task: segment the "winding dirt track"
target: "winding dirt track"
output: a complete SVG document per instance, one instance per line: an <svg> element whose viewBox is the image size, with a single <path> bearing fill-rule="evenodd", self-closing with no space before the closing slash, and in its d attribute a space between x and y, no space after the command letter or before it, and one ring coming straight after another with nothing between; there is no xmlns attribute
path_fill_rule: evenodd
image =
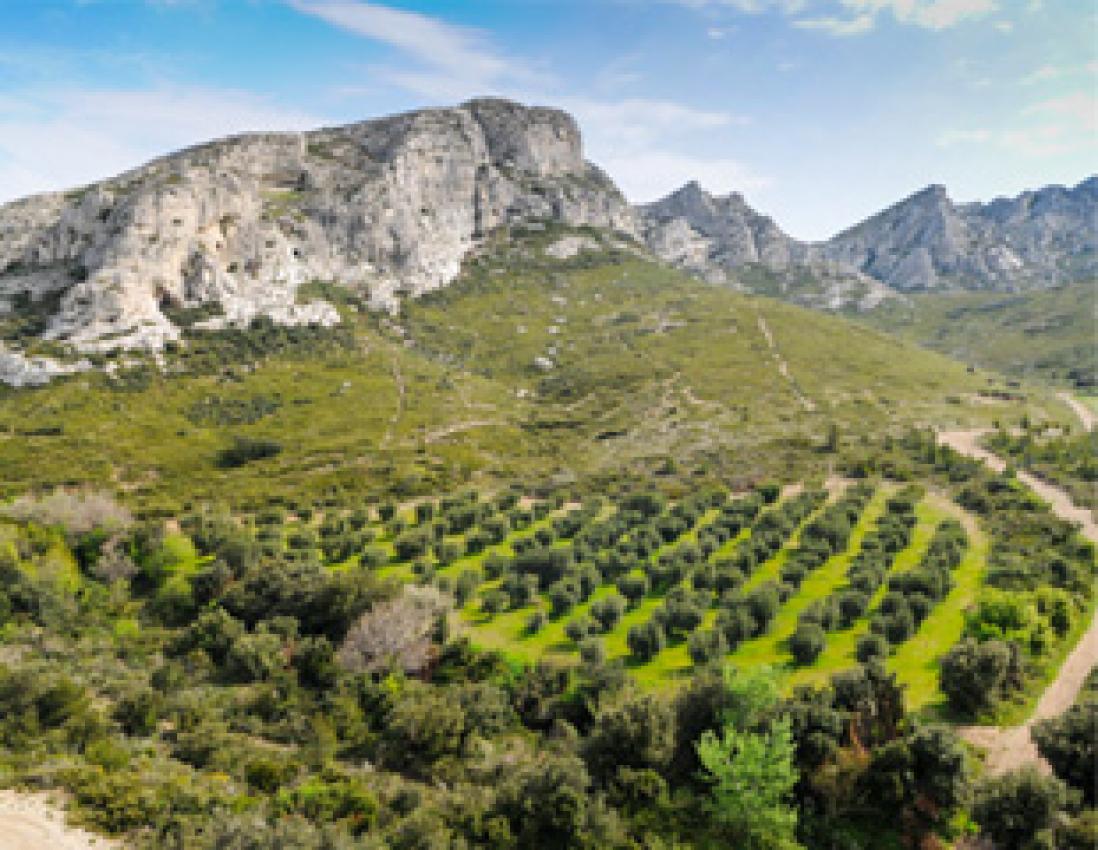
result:
<svg viewBox="0 0 1098 850"><path fill-rule="evenodd" d="M1020 726L1007 728L979 726L963 727L958 730L964 739L986 751L986 767L990 774L999 774L1029 763L1035 764L1046 773L1049 767L1040 756L1030 736L1030 727L1037 721L1057 716L1072 705L1091 669L1098 659L1098 613L1088 629L1061 666L1056 678L1044 691L1033 714ZM1091 511L1078 508L1063 491L1024 472L1018 472L1018 477L1035 493L1048 503L1054 514L1067 521L1078 523L1082 534L1098 545L1098 526ZM980 446L979 441L988 431L941 432L938 436L939 442L969 456L980 460L1000 472L1006 465L1002 459ZM1095 416L1089 409L1066 393L1060 396L1075 411L1088 431L1094 427Z"/></svg>

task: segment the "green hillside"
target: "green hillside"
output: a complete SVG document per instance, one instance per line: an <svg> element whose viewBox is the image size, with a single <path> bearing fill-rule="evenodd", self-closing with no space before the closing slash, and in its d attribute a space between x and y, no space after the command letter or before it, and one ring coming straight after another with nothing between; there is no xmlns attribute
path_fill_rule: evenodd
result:
<svg viewBox="0 0 1098 850"><path fill-rule="evenodd" d="M499 244L468 265L461 281L407 306L398 319L369 314L347 291L317 286L340 301L346 325L335 331L260 327L248 332L196 333L159 368L149 364L121 369L113 376L86 374L31 391L0 390L0 493L15 494L28 487L87 482L123 491L133 501L170 512L187 500L217 499L250 506L271 498L323 502L385 491L404 498L453 488L467 481L572 480L607 474L704 470L750 480L765 475L826 468L827 459L817 451L830 433L842 440L934 422L947 426L1049 414L1044 396L993 406L969 403L976 393L994 386L994 379L966 372L960 364L838 318L706 285L638 258L627 250L609 250L564 261L546 259L540 250L560 233L540 232ZM223 453L239 438L259 442L262 457L238 464Z"/></svg>
<svg viewBox="0 0 1098 850"><path fill-rule="evenodd" d="M1090 281L1041 291L1015 294L976 292L910 295L906 301L890 300L876 309L853 317L870 325L898 335L966 363L1026 379L1041 380L1094 392L1096 282Z"/></svg>

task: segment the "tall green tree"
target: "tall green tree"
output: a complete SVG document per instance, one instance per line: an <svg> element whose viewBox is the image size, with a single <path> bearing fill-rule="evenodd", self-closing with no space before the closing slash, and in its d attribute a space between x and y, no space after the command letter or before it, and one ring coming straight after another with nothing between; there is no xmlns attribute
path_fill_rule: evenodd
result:
<svg viewBox="0 0 1098 850"><path fill-rule="evenodd" d="M795 749L789 719L772 717L778 701L778 692L770 671L726 672L730 701L721 733L705 731L696 745L704 776L712 785L712 818L745 850L793 850L800 846L796 840L797 813L790 797L799 778L794 761Z"/></svg>

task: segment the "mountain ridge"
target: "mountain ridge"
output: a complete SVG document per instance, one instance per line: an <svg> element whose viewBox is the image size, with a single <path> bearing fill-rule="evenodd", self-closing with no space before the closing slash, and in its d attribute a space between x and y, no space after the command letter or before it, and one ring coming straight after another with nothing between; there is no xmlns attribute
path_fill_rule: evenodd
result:
<svg viewBox="0 0 1098 850"><path fill-rule="evenodd" d="M752 209L738 192L713 196L693 181L659 200L639 207L652 248L666 260L709 279L734 279L737 268L754 263L776 272L799 266L810 272L869 278L899 293L939 289L986 289L1010 291L1050 286L1084 279L1098 273L1098 240L1094 227L1098 209L1098 177L1090 177L1071 187L1052 185L984 203L955 204L942 184L929 185L824 241L804 242L787 235L772 219ZM744 230L749 221L765 228L769 253L759 251L758 233ZM717 227L708 211L722 207L727 210L723 228Z"/></svg>
<svg viewBox="0 0 1098 850"><path fill-rule="evenodd" d="M15 385L40 384L57 375L90 368L89 358L131 349L156 353L179 341L184 329L242 328L261 317L280 325L336 325L340 315L329 300L306 297L305 283L331 281L354 291L374 309L397 311L402 300L448 285L488 236L508 227L547 222L606 231L669 264L709 281L825 309L870 308L900 293L937 288L1005 289L1046 285L1098 272L1094 217L1098 204L1098 177L1070 188L1051 187L981 204L955 205L942 186L927 187L821 244L795 240L738 194L711 195L694 180L654 203L632 206L605 172L584 158L580 128L566 112L484 97L451 108L428 109L306 132L248 133L197 144L77 190L32 196L0 206L0 381Z"/></svg>

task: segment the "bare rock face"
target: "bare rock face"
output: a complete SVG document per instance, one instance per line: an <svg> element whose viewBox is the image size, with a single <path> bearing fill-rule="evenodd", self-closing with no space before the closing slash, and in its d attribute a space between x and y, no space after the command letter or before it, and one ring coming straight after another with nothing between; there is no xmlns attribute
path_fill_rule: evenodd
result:
<svg viewBox="0 0 1098 850"><path fill-rule="evenodd" d="M692 182L660 201L640 208L643 232L650 248L662 259L711 281L727 281L758 292L758 271L766 272L764 291L817 307L870 306L897 293L934 289L989 289L1011 291L1045 287L1098 276L1098 176L1070 188L1054 186L985 204L955 205L941 186L930 186L827 241L818 243L799 242L783 233L772 220L752 210L738 193L716 198Z"/></svg>
<svg viewBox="0 0 1098 850"><path fill-rule="evenodd" d="M662 260L713 283L725 283L746 291L775 295L802 305L823 309L859 308L867 309L894 295L890 289L850 264L827 259L813 246L798 241L785 234L772 219L753 210L739 193L714 197L693 181L663 199L639 208L644 236L649 248Z"/></svg>
<svg viewBox="0 0 1098 850"><path fill-rule="evenodd" d="M157 350L180 335L170 308L218 308L199 327L243 326L259 315L279 323L331 325L339 321L338 312L324 301L300 303L296 291L307 281L331 281L363 291L378 308L395 309L401 295L414 296L448 284L479 239L500 226L543 219L635 233L634 213L607 176L583 160L580 133L572 118L561 112L486 98L451 109L429 110L309 133L247 134L187 149L83 190L28 198L0 207L0 317L20 299L39 305L58 302L41 336L86 352L119 349Z"/></svg>
<svg viewBox="0 0 1098 850"><path fill-rule="evenodd" d="M1096 276L1098 268L1098 177L1093 177L1072 188L1053 186L984 204L955 205L941 186L931 186L828 241L821 249L828 257L857 267L894 288L905 291L940 288L1016 290L1046 287Z"/></svg>
<svg viewBox="0 0 1098 850"><path fill-rule="evenodd" d="M735 193L722 197L708 194L694 181L661 200L642 207L645 236L656 254L686 268L712 278L716 270L725 273L739 266L756 263L772 268L781 268L804 262L806 253L804 246L788 236L769 218L758 213L747 205L742 195Z"/></svg>

